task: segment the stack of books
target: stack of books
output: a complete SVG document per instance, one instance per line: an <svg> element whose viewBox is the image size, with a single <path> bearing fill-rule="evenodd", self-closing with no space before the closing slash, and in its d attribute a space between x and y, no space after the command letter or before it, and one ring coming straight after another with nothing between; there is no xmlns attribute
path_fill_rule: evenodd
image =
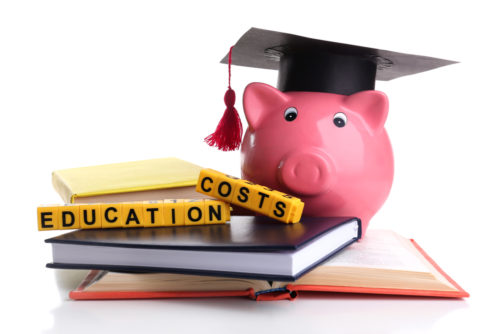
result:
<svg viewBox="0 0 500 334"><path fill-rule="evenodd" d="M461 298L469 295L439 268L435 262L414 242L389 231L370 230L362 239L360 220L354 217L329 217L322 218L302 217L298 223L286 224L277 220L285 210L276 217L268 217L260 215L227 217L228 223L221 218L214 224L208 221L195 224L144 224L99 229L83 228L46 240L53 247L53 261L46 265L51 268L76 269L90 269L87 277L69 296L73 299L118 299L243 296L259 300L294 299L301 291L367 293ZM189 199L193 201L211 198L195 190L204 168L173 158L167 158L64 170L53 172L53 185L66 203L75 204L115 203L145 201L163 204L163 199ZM186 221L194 222L185 209ZM300 217L295 211L290 217ZM205 212L200 208L199 217Z"/></svg>

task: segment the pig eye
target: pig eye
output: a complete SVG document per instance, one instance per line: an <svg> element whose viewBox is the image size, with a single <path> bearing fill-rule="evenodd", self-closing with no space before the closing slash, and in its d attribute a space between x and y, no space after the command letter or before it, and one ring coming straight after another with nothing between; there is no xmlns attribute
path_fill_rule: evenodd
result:
<svg viewBox="0 0 500 334"><path fill-rule="evenodd" d="M298 114L298 113L297 109L293 107L289 107L288 110L287 108L284 114L284 117L286 121L292 121L296 119Z"/></svg>
<svg viewBox="0 0 500 334"><path fill-rule="evenodd" d="M347 118L345 114L340 112L334 115L333 123L338 127L341 128L345 126L347 122Z"/></svg>

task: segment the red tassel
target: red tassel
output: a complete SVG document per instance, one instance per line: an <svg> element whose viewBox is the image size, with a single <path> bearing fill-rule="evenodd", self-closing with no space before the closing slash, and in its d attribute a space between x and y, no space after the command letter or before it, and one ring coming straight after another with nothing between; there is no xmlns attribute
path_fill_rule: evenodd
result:
<svg viewBox="0 0 500 334"><path fill-rule="evenodd" d="M229 53L228 63L229 81L228 89L226 92L224 98L226 109L217 127L215 132L205 138L204 140L208 145L217 147L219 150L226 151L232 151L238 149L241 143L243 129L241 121L237 111L234 106L235 102L235 93L230 84L231 76L232 48L231 46Z"/></svg>

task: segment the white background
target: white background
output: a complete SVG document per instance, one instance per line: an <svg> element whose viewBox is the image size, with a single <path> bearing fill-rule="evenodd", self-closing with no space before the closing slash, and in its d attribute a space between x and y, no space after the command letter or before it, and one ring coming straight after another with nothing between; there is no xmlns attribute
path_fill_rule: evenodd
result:
<svg viewBox="0 0 500 334"><path fill-rule="evenodd" d="M84 1L0 1L0 57L1 251L1 332L89 333L93 331L165 333L190 332L381 332L389 333L498 331L498 277L494 273L498 262L499 148L500 140L498 14L493 1L410 1L299 1L193 2L88 0ZM371 228L389 228L414 239L472 296L466 300L454 300L340 295L301 297L295 301L263 302L235 299L76 302L67 300L67 290L74 287L82 273L50 270L44 267L51 259L50 247L42 240L59 233L37 232L35 212L36 205L62 202L51 186L51 171L64 168L172 156L238 175L239 153L222 153L206 146L201 139L213 131L224 109L223 97L227 84L227 67L218 63L234 42L251 26L316 38L456 60L462 63L376 85L389 96L391 106L386 127L392 140L396 163L393 190L385 205L372 221ZM255 81L276 84L276 72L233 67L233 86L238 96L237 108L242 112L241 95L246 84Z"/></svg>

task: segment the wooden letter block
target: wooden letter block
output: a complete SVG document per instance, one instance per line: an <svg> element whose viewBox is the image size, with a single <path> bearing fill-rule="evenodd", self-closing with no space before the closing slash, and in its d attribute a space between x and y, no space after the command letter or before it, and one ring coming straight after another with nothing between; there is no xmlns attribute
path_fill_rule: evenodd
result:
<svg viewBox="0 0 500 334"><path fill-rule="evenodd" d="M188 200L184 202L184 207L185 225L201 225L205 223L204 210L204 200Z"/></svg>
<svg viewBox="0 0 500 334"><path fill-rule="evenodd" d="M144 225L147 227L153 227L160 226L164 225L164 205L163 201L144 201L143 204L144 212L143 210L144 220Z"/></svg>
<svg viewBox="0 0 500 334"><path fill-rule="evenodd" d="M196 191L200 193L205 194L212 197L216 189L216 185L215 183L217 178L223 176L224 174L214 170L210 169L203 169L200 173L196 187Z"/></svg>
<svg viewBox="0 0 500 334"><path fill-rule="evenodd" d="M220 201L212 200L204 200L204 208L205 224L219 224L224 223L230 219L230 207L228 203Z"/></svg>
<svg viewBox="0 0 500 334"><path fill-rule="evenodd" d="M80 229L80 222L79 205L73 204L64 204L66 205L59 206L58 215L59 220L58 229L64 230L67 229Z"/></svg>
<svg viewBox="0 0 500 334"><path fill-rule="evenodd" d="M269 189L269 188L258 185L252 186L249 209L264 215L269 215L270 210L272 202L273 190Z"/></svg>
<svg viewBox="0 0 500 334"><path fill-rule="evenodd" d="M101 228L102 224L101 223L100 204L89 204L87 205L80 205L80 228L85 229L90 229Z"/></svg>
<svg viewBox="0 0 500 334"><path fill-rule="evenodd" d="M275 190L227 175L218 172L210 169L205 169L201 171L197 187L197 191L233 204L273 218L286 223L299 222L303 211L304 204L300 199ZM204 184L201 183L205 180Z"/></svg>
<svg viewBox="0 0 500 334"><path fill-rule="evenodd" d="M180 199L171 199L167 200L164 200L164 224L167 226L175 226L184 225L185 218L184 213L184 200Z"/></svg>
<svg viewBox="0 0 500 334"><path fill-rule="evenodd" d="M59 225L58 214L59 206L55 205L50 205L46 206L41 206L37 208L37 212L38 228L39 231L46 230L57 230Z"/></svg>
<svg viewBox="0 0 500 334"><path fill-rule="evenodd" d="M121 202L116 204L100 204L102 228L118 228L122 227L123 222L122 217L122 206Z"/></svg>
<svg viewBox="0 0 500 334"><path fill-rule="evenodd" d="M212 196L221 199L225 201L230 202L233 197L235 193L236 184L240 179L228 175L223 174L216 176L215 185L215 190Z"/></svg>
<svg viewBox="0 0 500 334"><path fill-rule="evenodd" d="M142 202L127 202L122 204L122 220L123 222L122 227L145 227L144 221L143 206Z"/></svg>
<svg viewBox="0 0 500 334"><path fill-rule="evenodd" d="M248 181L240 179L234 181L234 192L232 197L230 201L229 202L242 207L248 207L250 204L250 200L251 190L254 185L255 187L255 184L249 181Z"/></svg>
<svg viewBox="0 0 500 334"><path fill-rule="evenodd" d="M268 216L287 223L295 223L299 222L301 217L304 205L305 204L296 198L282 193L279 193L272 196L272 202Z"/></svg>
<svg viewBox="0 0 500 334"><path fill-rule="evenodd" d="M231 205L230 207L229 203L223 202L223 218L226 222L229 221L230 221L231 217Z"/></svg>

